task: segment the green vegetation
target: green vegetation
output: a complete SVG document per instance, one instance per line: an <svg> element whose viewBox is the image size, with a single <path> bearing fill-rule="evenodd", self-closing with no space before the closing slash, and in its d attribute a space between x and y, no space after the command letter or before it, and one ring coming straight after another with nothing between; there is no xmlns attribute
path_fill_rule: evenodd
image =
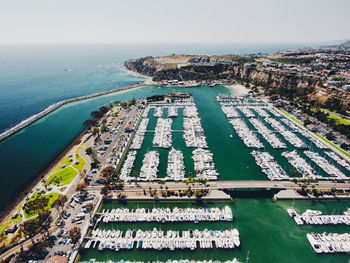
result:
<svg viewBox="0 0 350 263"><path fill-rule="evenodd" d="M69 157L67 156L68 157L63 158L55 168L53 171L54 172L58 171L58 170L62 169L62 166L69 166L72 162L69 161Z"/></svg>
<svg viewBox="0 0 350 263"><path fill-rule="evenodd" d="M15 218L10 218L1 225L0 226L0 235L4 233L4 232L8 227L11 223L17 223L21 222L22 218L23 217L19 216Z"/></svg>
<svg viewBox="0 0 350 263"><path fill-rule="evenodd" d="M76 170L71 167L67 167L57 172L52 174L47 180L44 185L46 186L51 185L51 184L60 186L68 184L72 181L77 174L78 173Z"/></svg>
<svg viewBox="0 0 350 263"><path fill-rule="evenodd" d="M299 124L303 126L303 125L300 121L293 117L289 114L286 112L282 110L279 110L289 117Z"/></svg>
<svg viewBox="0 0 350 263"><path fill-rule="evenodd" d="M350 122L339 117L331 115L330 115L326 118L330 119L334 119L336 120L335 124L338 125L342 124L345 125L350 125Z"/></svg>
<svg viewBox="0 0 350 263"><path fill-rule="evenodd" d="M22 210L23 208L25 218L29 218L35 216L40 212L51 209L51 207L54 201L59 197L59 193L54 193L45 195L41 195L38 191L24 204Z"/></svg>
<svg viewBox="0 0 350 263"><path fill-rule="evenodd" d="M279 58L268 58L271 60L282 63L289 64L307 64L312 62L313 60L313 58L288 58L283 57Z"/></svg>
<svg viewBox="0 0 350 263"><path fill-rule="evenodd" d="M339 151L346 155L346 156L350 157L350 154L349 154L345 151L328 140L319 134L317 133L315 133L317 136L329 144L335 148Z"/></svg>
<svg viewBox="0 0 350 263"><path fill-rule="evenodd" d="M79 171L82 171L85 165L86 165L86 161L79 155L81 154L79 154L84 144L83 144L79 147L78 147L75 153L75 162L80 162L77 164L73 164L73 167Z"/></svg>

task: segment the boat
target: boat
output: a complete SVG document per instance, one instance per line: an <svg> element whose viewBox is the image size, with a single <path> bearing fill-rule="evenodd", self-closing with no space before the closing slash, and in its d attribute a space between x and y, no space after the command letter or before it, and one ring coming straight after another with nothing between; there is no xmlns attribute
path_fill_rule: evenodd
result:
<svg viewBox="0 0 350 263"><path fill-rule="evenodd" d="M225 206L225 212L227 221L233 221L233 214L231 208L229 206Z"/></svg>

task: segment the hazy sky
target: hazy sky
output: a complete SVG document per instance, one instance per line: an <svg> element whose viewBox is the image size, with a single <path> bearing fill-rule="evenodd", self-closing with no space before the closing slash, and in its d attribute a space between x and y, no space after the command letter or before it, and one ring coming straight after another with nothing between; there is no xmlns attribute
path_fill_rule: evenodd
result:
<svg viewBox="0 0 350 263"><path fill-rule="evenodd" d="M199 0L58 0L0 0L0 44L55 43L87 43L136 42L236 42L316 42L350 39L350 0Z"/></svg>

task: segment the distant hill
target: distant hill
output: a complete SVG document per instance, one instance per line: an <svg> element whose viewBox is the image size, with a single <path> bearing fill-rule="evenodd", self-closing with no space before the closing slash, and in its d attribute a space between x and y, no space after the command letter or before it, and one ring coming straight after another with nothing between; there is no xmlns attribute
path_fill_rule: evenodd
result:
<svg viewBox="0 0 350 263"><path fill-rule="evenodd" d="M350 48L350 40L348 41L347 41L343 43L342 42L339 46L349 49L347 48Z"/></svg>

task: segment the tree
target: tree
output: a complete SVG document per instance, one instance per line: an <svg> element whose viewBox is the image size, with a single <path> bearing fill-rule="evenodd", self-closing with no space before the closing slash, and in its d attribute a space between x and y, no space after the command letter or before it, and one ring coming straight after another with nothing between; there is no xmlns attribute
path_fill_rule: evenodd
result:
<svg viewBox="0 0 350 263"><path fill-rule="evenodd" d="M83 125L87 127L96 126L97 124L97 120L95 119L88 119L84 121L83 124Z"/></svg>
<svg viewBox="0 0 350 263"><path fill-rule="evenodd" d="M93 152L91 147L89 147L85 149L85 153L88 155L91 155Z"/></svg>
<svg viewBox="0 0 350 263"><path fill-rule="evenodd" d="M56 208L59 213L59 214L61 218L61 212L58 210L62 210L64 206L68 199L66 195L60 195L52 204L51 206L54 208Z"/></svg>
<svg viewBox="0 0 350 263"><path fill-rule="evenodd" d="M329 132L326 134L326 138L329 140L334 140L335 138L334 134L332 133L334 132Z"/></svg>
<svg viewBox="0 0 350 263"><path fill-rule="evenodd" d="M50 224L52 221L51 212L49 211L43 211L38 214L38 220L41 227L46 231L47 235L49 235L49 232Z"/></svg>
<svg viewBox="0 0 350 263"><path fill-rule="evenodd" d="M71 228L69 232L69 236L73 241L75 243L80 239L81 235L81 229L78 227L75 227Z"/></svg>
<svg viewBox="0 0 350 263"><path fill-rule="evenodd" d="M276 94L274 94L270 96L270 100L275 101L278 99L278 95Z"/></svg>
<svg viewBox="0 0 350 263"><path fill-rule="evenodd" d="M99 129L95 126L91 128L91 131L93 136L98 135L98 138L100 136L99 133Z"/></svg>
<svg viewBox="0 0 350 263"><path fill-rule="evenodd" d="M83 183L79 183L76 188L76 191L79 191L81 196L86 196L88 192L87 192L86 188L88 184L85 182L81 182Z"/></svg>
<svg viewBox="0 0 350 263"><path fill-rule="evenodd" d="M108 180L111 180L115 174L115 172L116 172L114 167L112 166L108 166L106 167L100 172L101 176L102 176L106 178L108 178Z"/></svg>
<svg viewBox="0 0 350 263"><path fill-rule="evenodd" d="M31 239L35 234L39 232L40 228L40 226L36 220L28 220L23 223L23 232L28 235Z"/></svg>
<svg viewBox="0 0 350 263"><path fill-rule="evenodd" d="M110 185L107 185L103 186L100 192L102 196L103 195L105 197L109 194L111 190L111 186Z"/></svg>
<svg viewBox="0 0 350 263"><path fill-rule="evenodd" d="M86 208L90 215L90 217L93 209L93 204L91 203L87 203L89 204L86 204L85 208Z"/></svg>

